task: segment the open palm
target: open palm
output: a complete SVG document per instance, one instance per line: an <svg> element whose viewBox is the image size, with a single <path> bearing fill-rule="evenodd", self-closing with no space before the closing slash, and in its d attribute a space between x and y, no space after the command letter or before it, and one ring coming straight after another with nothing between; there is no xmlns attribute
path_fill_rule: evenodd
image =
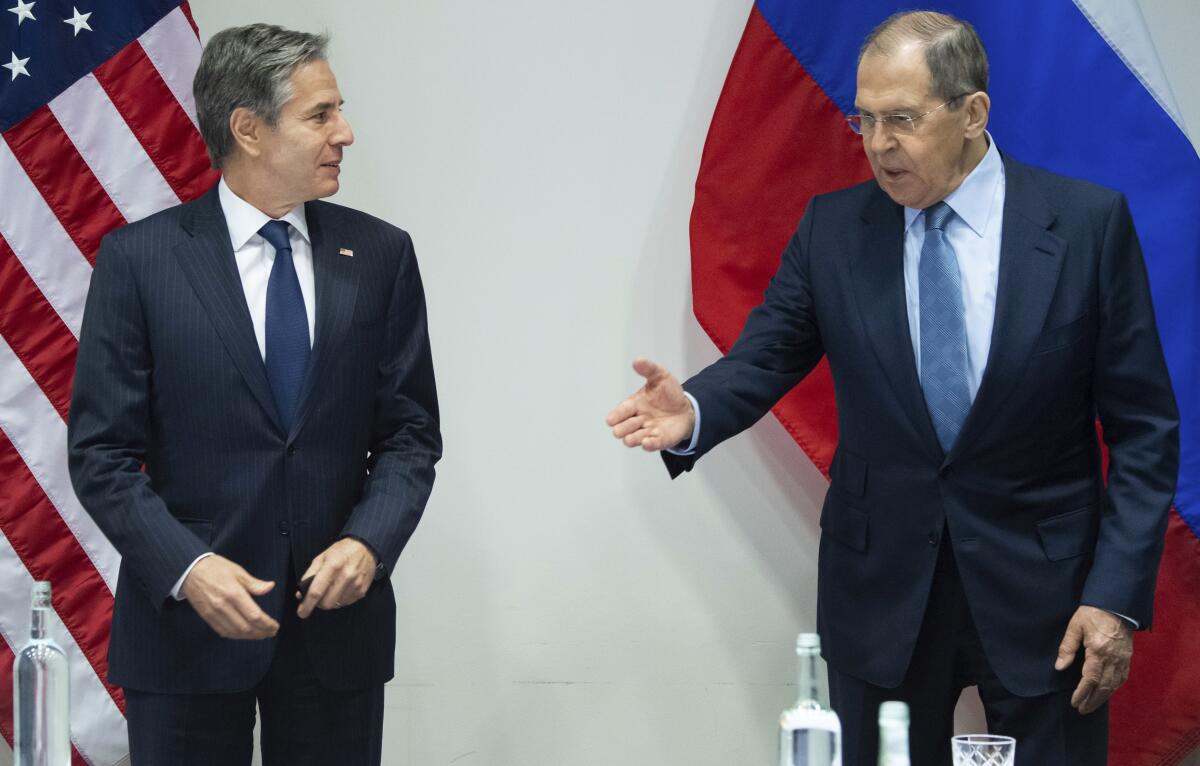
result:
<svg viewBox="0 0 1200 766"><path fill-rule="evenodd" d="M637 358L633 364L634 370L646 380L645 385L611 411L605 421L613 429L613 435L629 447L640 447L647 451L658 451L673 447L691 437L695 421L694 410L679 381L664 368L645 358Z"/></svg>

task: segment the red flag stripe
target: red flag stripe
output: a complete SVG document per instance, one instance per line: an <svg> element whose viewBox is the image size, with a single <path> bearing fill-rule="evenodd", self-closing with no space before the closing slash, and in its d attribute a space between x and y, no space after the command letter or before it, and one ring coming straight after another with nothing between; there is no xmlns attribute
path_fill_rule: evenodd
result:
<svg viewBox="0 0 1200 766"><path fill-rule="evenodd" d="M859 139L851 132L837 108L754 8L732 63L710 127L697 180L691 228L694 313L703 328L722 352L727 352L739 334L751 309L760 303L766 286L778 265L780 255L813 195L849 186L871 176ZM817 467L827 474L836 442L836 412L832 380L825 360L772 410Z"/></svg>
<svg viewBox="0 0 1200 766"><path fill-rule="evenodd" d="M0 307L0 333L65 422L69 406L77 347L76 339L31 279L5 240L0 235L0 295L6 296Z"/></svg>
<svg viewBox="0 0 1200 766"><path fill-rule="evenodd" d="M90 263L94 265L101 237L108 231L126 222L71 141L48 106L43 106L4 133L4 137L17 160L69 235ZM62 183L69 178L71 183Z"/></svg>
<svg viewBox="0 0 1200 766"><path fill-rule="evenodd" d="M34 580L46 580L54 583L53 604L55 610L119 709L124 713L124 698L120 690L107 682L107 647L110 630L113 597L92 563L43 491L6 435L0 432L0 475L6 476L4 484L6 501L0 505L0 529Z"/></svg>
<svg viewBox="0 0 1200 766"><path fill-rule="evenodd" d="M185 111L175 98L138 42L134 41L96 69L94 74L160 171L180 199L191 200L207 191L219 177L210 167L202 139Z"/></svg>

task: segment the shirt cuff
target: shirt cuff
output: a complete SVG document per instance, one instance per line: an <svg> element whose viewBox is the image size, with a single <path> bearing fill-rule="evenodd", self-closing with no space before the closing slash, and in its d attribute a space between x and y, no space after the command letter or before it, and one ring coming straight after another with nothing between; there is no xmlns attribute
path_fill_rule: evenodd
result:
<svg viewBox="0 0 1200 766"><path fill-rule="evenodd" d="M198 562L207 557L214 555L212 552L206 552L197 557L187 568L182 575L177 581L169 593L175 600L180 601L186 600L185 596L181 593L181 588L187 577Z"/></svg>
<svg viewBox="0 0 1200 766"><path fill-rule="evenodd" d="M689 393L685 391L684 394L692 404L695 416L695 421L690 441L682 448L678 445L672 448L667 449L666 452L679 456L691 456L695 451L698 441L701 424L701 415L700 408L696 399Z"/></svg>
<svg viewBox="0 0 1200 766"><path fill-rule="evenodd" d="M1131 625L1135 631L1140 629L1139 622L1120 613L1108 610L1104 610L1125 621Z"/></svg>

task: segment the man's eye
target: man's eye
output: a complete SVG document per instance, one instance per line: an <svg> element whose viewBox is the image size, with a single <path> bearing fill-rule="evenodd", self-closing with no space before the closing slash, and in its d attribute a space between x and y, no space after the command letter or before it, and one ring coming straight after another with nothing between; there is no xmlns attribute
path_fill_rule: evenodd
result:
<svg viewBox="0 0 1200 766"><path fill-rule="evenodd" d="M319 122L325 122L328 116L328 113L324 111L317 113L312 117Z"/></svg>

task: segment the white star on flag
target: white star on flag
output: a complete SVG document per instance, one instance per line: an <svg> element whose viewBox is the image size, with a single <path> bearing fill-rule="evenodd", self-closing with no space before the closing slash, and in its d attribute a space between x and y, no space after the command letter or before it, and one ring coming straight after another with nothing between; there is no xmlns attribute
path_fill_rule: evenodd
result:
<svg viewBox="0 0 1200 766"><path fill-rule="evenodd" d="M15 81L18 75L30 76L24 65L29 61L29 57L22 59L18 59L14 51L11 55L11 63L0 65L11 70L12 74L11 80Z"/></svg>
<svg viewBox="0 0 1200 766"><path fill-rule="evenodd" d="M64 22L74 27L74 34L76 37L81 29L85 29L89 31L93 31L89 25L88 20L92 12L81 14L73 5L73 17L68 19L64 19Z"/></svg>
<svg viewBox="0 0 1200 766"><path fill-rule="evenodd" d="M17 0L17 5L13 8L7 9L18 16L18 27L27 18L34 21L37 21L31 10L36 1L26 3L21 0Z"/></svg>

